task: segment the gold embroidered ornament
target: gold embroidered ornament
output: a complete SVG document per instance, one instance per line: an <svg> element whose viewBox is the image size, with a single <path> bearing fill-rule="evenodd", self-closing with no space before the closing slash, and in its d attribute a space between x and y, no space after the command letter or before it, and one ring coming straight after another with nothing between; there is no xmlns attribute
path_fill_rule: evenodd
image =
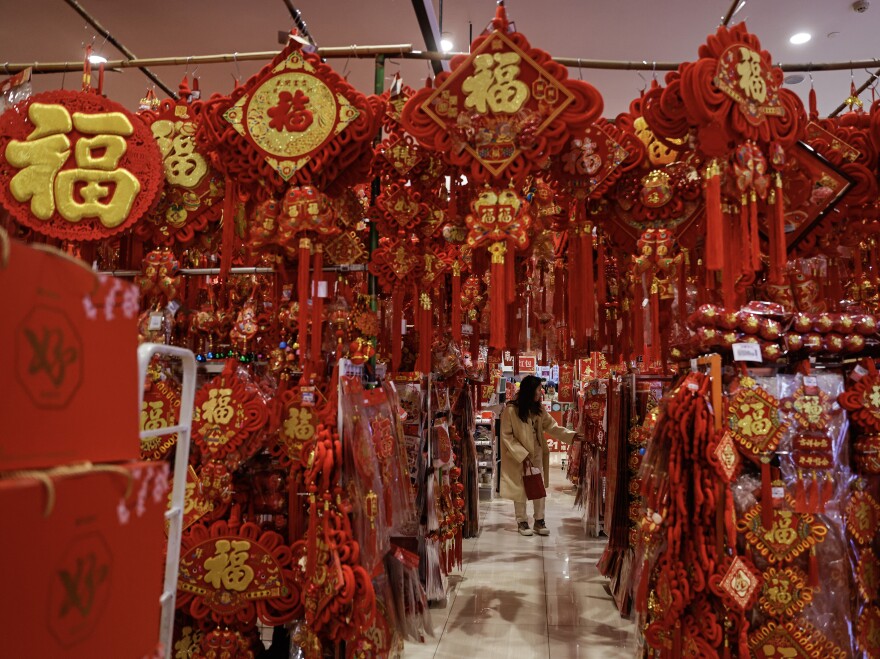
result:
<svg viewBox="0 0 880 659"><path fill-rule="evenodd" d="M863 599L871 603L877 603L880 599L880 565L874 552L871 547L865 547L860 550L856 573L858 588Z"/></svg>
<svg viewBox="0 0 880 659"><path fill-rule="evenodd" d="M763 572L763 586L758 603L761 611L768 616L777 620L791 619L800 613L813 599L813 589L807 586L807 577L802 571L795 567L781 567L771 566Z"/></svg>
<svg viewBox="0 0 880 659"><path fill-rule="evenodd" d="M846 659L848 655L846 651L838 647L807 621L806 620L788 621L781 624L774 621L769 622L749 636L749 646L753 659L779 659L788 657L802 659Z"/></svg>
<svg viewBox="0 0 880 659"><path fill-rule="evenodd" d="M775 565L791 561L823 541L828 532L828 528L811 515L793 512L795 502L787 492L784 499L788 509L776 511L772 526L768 529L763 526L761 518L762 503L756 503L737 524L737 530L745 535L746 542L766 560Z"/></svg>
<svg viewBox="0 0 880 659"><path fill-rule="evenodd" d="M852 494L845 510L846 528L848 535L854 540L857 545L864 546L872 543L880 527L880 505L869 492L863 489L857 489ZM861 487L857 483L856 488ZM865 487L862 482L861 488Z"/></svg>
<svg viewBox="0 0 880 659"><path fill-rule="evenodd" d="M0 200L16 221L42 234L65 240L82 241L103 239L132 227L153 205L161 189L163 173L159 151L149 129L141 118L128 112L124 107L97 94L57 90L34 95L0 116Z"/></svg>

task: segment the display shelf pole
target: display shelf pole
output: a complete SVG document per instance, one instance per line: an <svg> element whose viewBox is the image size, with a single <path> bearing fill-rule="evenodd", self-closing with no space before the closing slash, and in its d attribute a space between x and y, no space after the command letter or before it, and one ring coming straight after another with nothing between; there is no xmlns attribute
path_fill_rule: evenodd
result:
<svg viewBox="0 0 880 659"><path fill-rule="evenodd" d="M192 351L179 347L150 343L144 343L137 349L139 410L143 402L145 381L152 356L161 355L181 360L183 371L181 390L181 402L177 424L154 431L140 432L141 439L176 433L177 437L173 475L173 486L170 505L164 516L168 524L168 533L163 592L161 598L160 639L166 659L172 659L173 635L183 518L191 438L191 430L196 382L196 361Z"/></svg>

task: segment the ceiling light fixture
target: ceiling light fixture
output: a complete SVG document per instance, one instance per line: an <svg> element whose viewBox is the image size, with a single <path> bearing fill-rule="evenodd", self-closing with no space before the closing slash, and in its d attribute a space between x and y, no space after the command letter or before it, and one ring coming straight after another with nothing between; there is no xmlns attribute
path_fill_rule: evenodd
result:
<svg viewBox="0 0 880 659"><path fill-rule="evenodd" d="M811 34L804 32L800 32L791 36L789 40L791 44L797 45L801 45L806 43L811 40Z"/></svg>
<svg viewBox="0 0 880 659"><path fill-rule="evenodd" d="M440 48L443 53L447 53L451 52L454 46L453 42L447 37L443 37L440 41Z"/></svg>
<svg viewBox="0 0 880 659"><path fill-rule="evenodd" d="M94 54L89 56L89 62L94 65L98 65L103 64L107 62L106 58L100 55Z"/></svg>

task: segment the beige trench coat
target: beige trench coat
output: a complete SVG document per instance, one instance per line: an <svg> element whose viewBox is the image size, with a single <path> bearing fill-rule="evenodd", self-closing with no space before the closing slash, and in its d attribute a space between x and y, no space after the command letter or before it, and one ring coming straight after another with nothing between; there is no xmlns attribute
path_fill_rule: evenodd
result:
<svg viewBox="0 0 880 659"><path fill-rule="evenodd" d="M576 435L575 431L562 428L544 409L540 415L530 415L528 422L520 421L515 405L506 405L501 415L500 443L501 461L500 497L522 502L528 500L522 483L522 463L527 456L534 466L542 468L545 486L549 486L549 449L544 433L566 443L571 443Z"/></svg>

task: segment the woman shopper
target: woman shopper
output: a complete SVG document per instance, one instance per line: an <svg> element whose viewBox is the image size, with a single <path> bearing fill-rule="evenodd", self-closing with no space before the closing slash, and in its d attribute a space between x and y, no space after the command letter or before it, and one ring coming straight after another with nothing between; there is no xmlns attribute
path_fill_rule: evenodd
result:
<svg viewBox="0 0 880 659"><path fill-rule="evenodd" d="M580 437L578 433L559 426L542 405L543 393L542 379L529 375L522 379L517 397L508 402L501 415L501 470L500 497L513 500L518 531L521 535L530 536L534 533L545 536L549 534L544 518L545 498L533 499L534 527L529 527L526 508L527 497L523 484L523 461L528 458L533 466L541 470L545 485L549 485L549 450L545 434L568 444Z"/></svg>

